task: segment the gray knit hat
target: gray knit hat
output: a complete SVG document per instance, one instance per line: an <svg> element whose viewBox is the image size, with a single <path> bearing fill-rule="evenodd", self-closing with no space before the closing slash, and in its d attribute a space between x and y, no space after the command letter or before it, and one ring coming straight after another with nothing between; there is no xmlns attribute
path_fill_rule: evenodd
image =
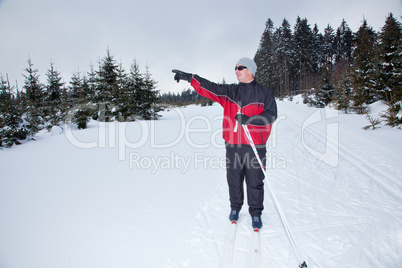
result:
<svg viewBox="0 0 402 268"><path fill-rule="evenodd" d="M257 66L255 62L251 59L246 57L243 57L237 62L236 66L240 64L248 68L255 78L256 69L257 71Z"/></svg>

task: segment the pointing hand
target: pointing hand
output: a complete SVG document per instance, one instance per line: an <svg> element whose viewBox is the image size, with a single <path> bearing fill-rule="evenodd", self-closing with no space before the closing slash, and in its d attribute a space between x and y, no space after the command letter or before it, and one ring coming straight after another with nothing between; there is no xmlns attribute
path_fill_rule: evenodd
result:
<svg viewBox="0 0 402 268"><path fill-rule="evenodd" d="M193 75L190 73L186 73L176 69L173 69L172 72L175 73L174 79L178 82L181 80L185 80L189 82L193 79Z"/></svg>

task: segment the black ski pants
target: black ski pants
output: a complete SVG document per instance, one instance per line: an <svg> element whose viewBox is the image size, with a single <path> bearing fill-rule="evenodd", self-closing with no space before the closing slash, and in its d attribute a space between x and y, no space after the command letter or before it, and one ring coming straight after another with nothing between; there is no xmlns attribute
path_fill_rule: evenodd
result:
<svg viewBox="0 0 402 268"><path fill-rule="evenodd" d="M229 194L231 206L231 209L238 210L242 208L244 200L244 180L246 181L247 189L247 200L249 208L249 212L251 216L260 216L263 209L264 193L264 175L256 157L250 145L233 145L226 142L226 158L227 180L229 188ZM266 146L265 145L258 145L257 150L265 168L266 158Z"/></svg>

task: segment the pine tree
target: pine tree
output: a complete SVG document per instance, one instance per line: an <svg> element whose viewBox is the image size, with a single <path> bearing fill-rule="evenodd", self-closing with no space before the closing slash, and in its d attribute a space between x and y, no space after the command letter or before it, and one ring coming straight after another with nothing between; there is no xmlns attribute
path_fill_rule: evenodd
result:
<svg viewBox="0 0 402 268"><path fill-rule="evenodd" d="M392 13L390 13L386 20L385 24L380 33L379 52L379 73L381 99L386 101L388 103L394 103L402 100L402 28L401 23L394 18Z"/></svg>
<svg viewBox="0 0 402 268"><path fill-rule="evenodd" d="M99 106L98 112L100 116L101 121L109 122L113 119L113 115L112 111L114 108L113 103L115 96L117 96L119 91L118 84L118 66L115 61L108 48L107 54L99 63L99 70L98 74L99 80L99 85L97 89L97 96L98 108Z"/></svg>
<svg viewBox="0 0 402 268"><path fill-rule="evenodd" d="M118 75L117 76L117 94L114 95L113 103L115 108L114 115L117 121L126 121L127 119L127 110L128 112L127 103L129 97L128 80L128 79L127 75L121 63L120 63L118 68L117 71Z"/></svg>
<svg viewBox="0 0 402 268"><path fill-rule="evenodd" d="M74 103L80 103L84 101L85 103L85 95L83 91L83 80L81 77L81 73L78 71L73 73L70 82L69 93L71 97L71 101Z"/></svg>
<svg viewBox="0 0 402 268"><path fill-rule="evenodd" d="M149 71L149 66L146 66L146 72L144 78L144 86L137 95L137 99L139 108L139 116L146 120L155 120L159 118L158 111L159 113L160 109L157 105L159 101L158 96L158 92L156 89L156 83L153 79Z"/></svg>
<svg viewBox="0 0 402 268"><path fill-rule="evenodd" d="M351 100L353 89L353 69L349 65L346 59L337 63L335 66L333 74L334 78L334 94L333 99L338 110L342 110L346 113L348 112L351 106Z"/></svg>
<svg viewBox="0 0 402 268"><path fill-rule="evenodd" d="M254 57L254 60L258 66L256 76L256 80L260 83L267 86L267 87L272 88L272 73L273 75L272 67L274 66L273 61L273 32L274 28L273 27L273 23L271 19L268 19L265 26L266 26L264 31L261 37L260 43L257 51Z"/></svg>
<svg viewBox="0 0 402 268"><path fill-rule="evenodd" d="M320 33L317 25L316 23L313 29L312 52L311 59L313 66L313 70L312 70L314 74L312 78L312 86L315 87L320 83L319 79L320 75L320 69L323 65L323 59L322 61L323 55L322 57L323 53L322 50L323 50L322 46L324 38L323 34Z"/></svg>
<svg viewBox="0 0 402 268"><path fill-rule="evenodd" d="M321 46L321 50L322 54L320 63L326 68L331 67L334 63L334 57L336 52L335 49L335 34L333 29L329 24L324 30L324 34Z"/></svg>
<svg viewBox="0 0 402 268"><path fill-rule="evenodd" d="M89 120L93 115L95 110L92 103L88 103L89 86L87 81L85 77L81 78L80 72L74 72L71 79L69 90L70 102L73 104L69 107L73 111L71 121L77 125L79 129L85 129Z"/></svg>
<svg viewBox="0 0 402 268"><path fill-rule="evenodd" d="M23 75L25 79L23 88L24 88L26 92L27 104L27 111L25 115L25 119L27 123L28 134L32 137L39 131L44 127L43 108L43 90L44 86L40 83L39 79L38 70L33 68L32 60L28 57L28 66L25 70L27 74Z"/></svg>
<svg viewBox="0 0 402 268"><path fill-rule="evenodd" d="M44 101L45 105L44 110L44 115L46 122L46 127L50 130L52 126L58 126L62 119L61 105L62 89L64 83L61 82L62 78L57 70L55 70L53 61L52 63L51 61L50 66L46 74L47 78L46 92L45 90L44 95Z"/></svg>
<svg viewBox="0 0 402 268"><path fill-rule="evenodd" d="M367 105L373 103L377 98L375 90L376 86L375 81L377 61L376 44L376 34L372 27L369 27L365 18L356 35L356 46L353 54L354 60L354 86L353 107L356 112L363 113L366 111Z"/></svg>
<svg viewBox="0 0 402 268"><path fill-rule="evenodd" d="M93 110L89 107L91 106L83 105L78 105L78 107L75 111L71 120L73 123L77 124L78 129L85 129L89 120L93 113Z"/></svg>
<svg viewBox="0 0 402 268"><path fill-rule="evenodd" d="M277 66L276 77L278 82L277 85L279 85L279 95L284 96L289 95L291 90L291 82L296 75L294 65L295 67L295 61L294 63L296 53L294 49L295 47L293 40L293 37L289 22L285 19L284 19L281 26L276 33L276 37L275 54L276 59L275 62Z"/></svg>
<svg viewBox="0 0 402 268"><path fill-rule="evenodd" d="M144 78L142 73L141 75L140 68L138 62L134 60L130 68L130 72L127 78L126 91L124 96L125 108L120 110L124 120L125 121L129 120L134 121L136 116L140 114L141 98L141 92L144 85Z"/></svg>
<svg viewBox="0 0 402 268"><path fill-rule="evenodd" d="M318 67L317 63L313 61L314 45L314 35L309 24L308 23L307 19L302 19L298 16L294 30L294 37L297 54L296 62L298 65L298 89L306 89L311 88L315 86L314 82L316 77L318 76Z"/></svg>
<svg viewBox="0 0 402 268"><path fill-rule="evenodd" d="M6 118L6 113L7 107L9 103L9 98L6 86L6 82L4 80L2 76L0 76L0 147L6 146L5 145L5 133L6 122L5 124Z"/></svg>
<svg viewBox="0 0 402 268"><path fill-rule="evenodd" d="M320 45L316 47L315 51L317 51L318 59L317 57L316 62L320 67L320 82L318 87L310 92L314 94L308 98L310 104L319 107L324 107L329 104L332 100L334 94L333 73L333 68L335 51L334 44L335 37L333 28L329 24L324 30L324 35L319 36L318 32L314 35L316 36L315 40L321 40Z"/></svg>
<svg viewBox="0 0 402 268"><path fill-rule="evenodd" d="M115 117L118 121L122 122L129 121L134 121L135 105L135 97L134 95L135 89L133 85L130 80L130 74L128 76L120 63L118 71L118 82L119 94L116 98L115 105Z"/></svg>
<svg viewBox="0 0 402 268"><path fill-rule="evenodd" d="M343 19L340 26L338 28L336 32L335 43L335 62L338 63L345 61L346 61L350 64L351 64L353 59L352 55L354 38L353 37L353 33L349 27L344 19Z"/></svg>
<svg viewBox="0 0 402 268"><path fill-rule="evenodd" d="M329 104L332 100L334 92L334 88L332 76L332 67L331 63L328 62L322 69L322 75L321 73L322 83L320 87L320 88L315 91L315 98L316 106L322 108Z"/></svg>
<svg viewBox="0 0 402 268"><path fill-rule="evenodd" d="M14 92L14 87L11 87L8 78L6 79L0 76L0 146L10 147L14 144L19 145L21 140L26 139L28 130L26 128L22 119L22 114L24 110L20 103L19 99L15 96Z"/></svg>
<svg viewBox="0 0 402 268"><path fill-rule="evenodd" d="M85 76L83 82L84 90L86 90L88 91L87 95L88 101L95 104L98 99L97 94L98 96L99 80L99 79L94 67L92 63L90 65L90 71L86 74L88 75L88 79L85 79ZM97 119L95 118L94 118L95 120Z"/></svg>
<svg viewBox="0 0 402 268"><path fill-rule="evenodd" d="M385 24L380 33L379 56L378 72L379 86L379 91L381 99L387 102L388 108L383 116L388 124L392 126L398 126L402 124L402 116L400 115L402 100L402 25L394 18L392 13L390 13L386 20Z"/></svg>
<svg viewBox="0 0 402 268"><path fill-rule="evenodd" d="M122 63L120 63L117 70L117 89L118 87L117 93L114 97L117 101L115 104L117 105L122 97L123 94L125 94L127 81L127 75L122 65Z"/></svg>

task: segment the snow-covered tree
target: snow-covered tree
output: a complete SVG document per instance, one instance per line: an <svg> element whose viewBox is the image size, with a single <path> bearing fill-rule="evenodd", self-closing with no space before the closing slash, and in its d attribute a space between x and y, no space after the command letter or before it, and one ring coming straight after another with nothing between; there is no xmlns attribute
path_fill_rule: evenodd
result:
<svg viewBox="0 0 402 268"><path fill-rule="evenodd" d="M315 96L316 106L322 108L329 104L332 100L334 93L334 86L332 76L332 64L328 63L322 67L321 78L321 84L319 88L315 90Z"/></svg>
<svg viewBox="0 0 402 268"><path fill-rule="evenodd" d="M130 73L126 74L121 65L121 63L118 72L118 82L120 90L119 95L116 99L115 106L116 104L115 111L115 116L117 120L122 122L127 121L134 121L135 119L137 108L135 97L136 90L135 86L137 82L137 76L139 73L139 69L138 65L135 60L131 66Z"/></svg>
<svg viewBox="0 0 402 268"><path fill-rule="evenodd" d="M140 108L139 110L139 114L143 119L148 120L155 120L159 118L158 112L160 111L159 105L157 105L159 101L158 96L158 90L156 90L156 81L152 77L151 73L149 71L149 66L146 66L146 70L144 78L144 86L141 94L137 94L137 100Z"/></svg>
<svg viewBox="0 0 402 268"><path fill-rule="evenodd" d="M353 47L353 42L354 40L353 33L350 28L347 24L345 20L343 19L340 26L338 28L336 32L335 42L334 47L335 45L335 62L337 63L341 62L346 61L350 64L351 64L353 59L352 55Z"/></svg>
<svg viewBox="0 0 402 268"><path fill-rule="evenodd" d="M372 27L368 26L367 21L364 19L363 23L356 34L356 42L355 49L353 53L354 61L354 76L353 109L359 113L365 113L367 105L373 103L377 98L375 89L376 87L376 78L375 80L377 64L376 40L376 34Z"/></svg>
<svg viewBox="0 0 402 268"><path fill-rule="evenodd" d="M279 85L279 95L282 96L289 95L291 90L291 86L295 76L296 76L295 63L295 46L291 29L289 22L285 18L280 27L277 31L275 36L276 36L275 52L274 56L275 58L275 62L277 66L275 74L277 81L277 85Z"/></svg>
<svg viewBox="0 0 402 268"><path fill-rule="evenodd" d="M334 63L334 57L336 52L335 49L335 36L334 29L329 25L324 29L324 33L321 45L321 54L322 56L320 62L322 64L327 68L333 65Z"/></svg>
<svg viewBox="0 0 402 268"><path fill-rule="evenodd" d="M20 144L20 140L26 139L27 135L27 130L22 119L22 115L24 111L24 109L21 105L20 99L15 95L14 90L14 86L10 86L8 78L4 79L1 75L0 80L0 146L10 147L15 144Z"/></svg>
<svg viewBox="0 0 402 268"><path fill-rule="evenodd" d="M385 24L380 33L379 48L379 63L378 67L379 71L380 86L379 90L381 95L381 98L389 103L394 103L402 100L402 27L400 22L395 19L392 13L390 13L386 20Z"/></svg>
<svg viewBox="0 0 402 268"><path fill-rule="evenodd" d="M346 114L349 110L351 105L351 98L353 90L353 69L349 65L348 60L343 61L339 62L335 65L333 74L334 80L334 92L333 99L338 110L343 110Z"/></svg>
<svg viewBox="0 0 402 268"><path fill-rule="evenodd" d="M114 107L113 102L114 98L118 93L119 89L118 84L118 66L114 57L110 54L110 50L108 48L107 54L99 63L99 70L98 72L99 84L97 88L96 100L98 103L98 110L99 118L101 121L110 122L113 118L113 111L112 111Z"/></svg>
<svg viewBox="0 0 402 268"><path fill-rule="evenodd" d="M305 89L314 87L314 81L318 74L318 68L317 64L314 60L313 54L314 52L314 35L312 29L308 23L307 19L302 19L298 16L294 30L294 40L296 48L297 53L296 58L296 63L298 66L298 89Z"/></svg>
<svg viewBox="0 0 402 268"><path fill-rule="evenodd" d="M70 81L69 92L71 99L72 102L74 103L78 103L82 102L85 98L85 96L83 90L83 78L81 77L81 73L78 71L73 73L71 78Z"/></svg>
<svg viewBox="0 0 402 268"><path fill-rule="evenodd" d="M26 74L23 75L25 79L23 88L25 89L27 101L27 105L26 110L25 119L27 123L28 134L32 137L40 130L44 127L43 108L43 98L44 100L43 90L44 86L40 83L39 79L38 70L33 68L33 64L30 58L27 59L28 66L25 70Z"/></svg>
<svg viewBox="0 0 402 268"><path fill-rule="evenodd" d="M45 126L49 129L53 126L58 125L62 120L62 94L64 82L61 82L62 78L59 73L54 67L54 62L50 62L50 67L47 71L46 75L47 77L47 82L44 93L44 108Z"/></svg>
<svg viewBox="0 0 402 268"><path fill-rule="evenodd" d="M93 64L91 62L90 66L90 70L87 74L87 80L84 75L83 83L84 91L88 92L87 93L88 102L89 101L93 103L95 103L97 99L99 83L99 79L97 73Z"/></svg>
<svg viewBox="0 0 402 268"><path fill-rule="evenodd" d="M395 19L392 13L390 13L386 20L385 24L380 33L379 52L379 58L378 71L379 83L378 87L381 98L387 102L389 108L383 116L388 124L392 126L398 126L402 124L402 116L400 115L402 102L402 24Z"/></svg>
<svg viewBox="0 0 402 268"><path fill-rule="evenodd" d="M256 78L258 82L272 89L272 75L273 73L272 68L274 67L273 60L273 53L274 55L273 46L273 33L274 29L272 20L268 19L265 26L265 29L261 37L260 43L257 51L254 57L254 60L258 66L256 74Z"/></svg>

